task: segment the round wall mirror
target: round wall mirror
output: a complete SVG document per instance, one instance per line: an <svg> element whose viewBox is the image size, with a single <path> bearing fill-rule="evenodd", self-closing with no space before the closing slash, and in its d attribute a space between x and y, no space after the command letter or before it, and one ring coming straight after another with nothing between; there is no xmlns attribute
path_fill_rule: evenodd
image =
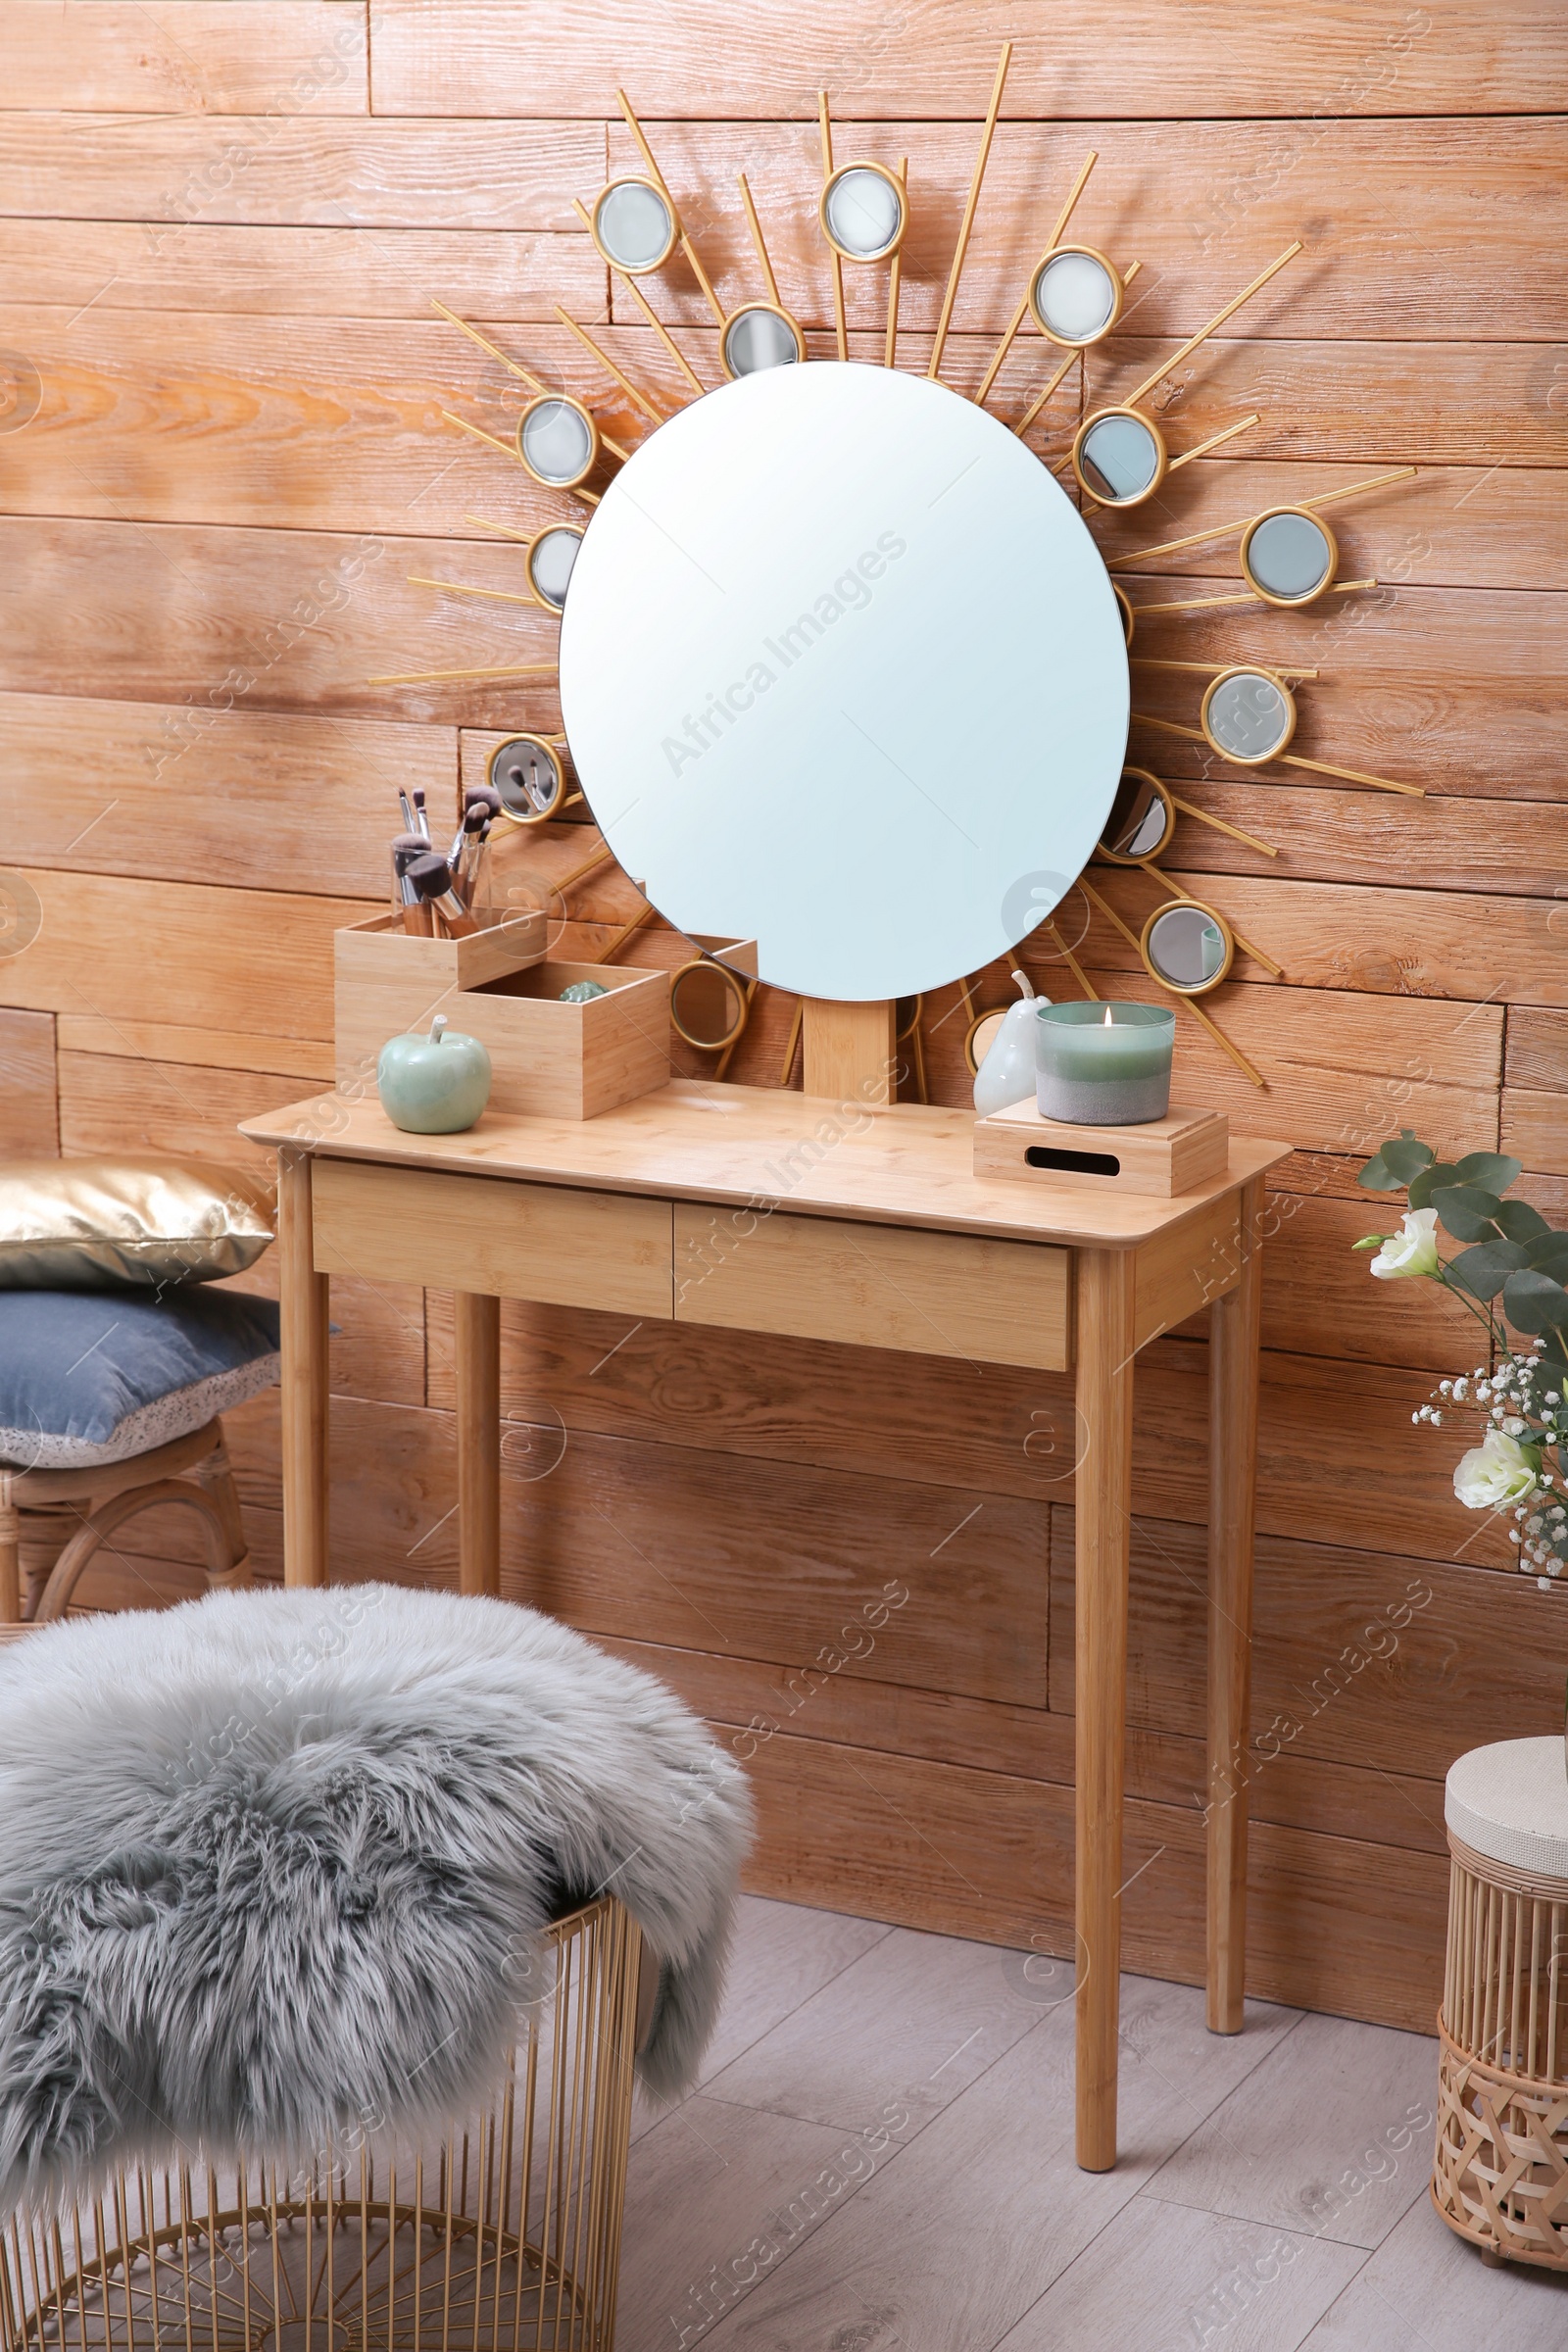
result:
<svg viewBox="0 0 1568 2352"><path fill-rule="evenodd" d="M1241 541L1241 564L1247 580L1258 596L1275 605L1288 607L1309 604L1331 584L1337 567L1338 550L1333 533L1317 516L1302 509L1280 508L1264 514L1250 524Z"/></svg>
<svg viewBox="0 0 1568 2352"><path fill-rule="evenodd" d="M487 773L489 783L500 797L502 814L519 824L539 823L559 812L566 795L564 765L558 750L541 737L523 733L507 740L491 754Z"/></svg>
<svg viewBox="0 0 1568 2352"><path fill-rule="evenodd" d="M530 586L543 603L558 612L564 610L567 588L582 536L581 530L558 525L543 532L531 542L525 559Z"/></svg>
<svg viewBox="0 0 1568 2352"><path fill-rule="evenodd" d="M1175 811L1168 788L1150 772L1132 767L1123 770L1108 821L1098 846L1102 855L1113 863L1128 865L1157 857L1167 845L1174 831Z"/></svg>
<svg viewBox="0 0 1568 2352"><path fill-rule="evenodd" d="M872 163L853 163L834 171L823 187L818 216L825 236L842 258L854 262L873 262L890 257L900 246L906 226L907 207L904 185L890 170Z"/></svg>
<svg viewBox="0 0 1568 2352"><path fill-rule="evenodd" d="M1201 705L1200 725L1212 748L1229 760L1242 764L1262 764L1287 748L1295 731L1297 712L1294 697L1276 674L1257 667L1239 666L1220 672L1207 687Z"/></svg>
<svg viewBox="0 0 1568 2352"><path fill-rule="evenodd" d="M721 361L726 374L731 380L760 371L805 362L806 354L805 338L797 322L782 310L766 303L746 305L727 318L720 340Z"/></svg>
<svg viewBox="0 0 1568 2352"><path fill-rule="evenodd" d="M1072 451L1072 466L1082 488L1101 505L1122 508L1136 506L1152 494L1162 480L1168 462L1164 440L1157 427L1134 409L1106 409L1090 417L1079 429Z"/></svg>
<svg viewBox="0 0 1568 2352"><path fill-rule="evenodd" d="M1165 987L1183 995L1199 996L1218 986L1229 973L1235 955L1235 940L1225 919L1209 907L1195 902L1179 901L1156 909L1146 924L1140 947L1151 974Z"/></svg>
<svg viewBox="0 0 1568 2352"><path fill-rule="evenodd" d="M564 395L541 395L522 412L517 428L517 451L529 472L544 486L564 489L575 487L591 472L600 451L597 423L583 405Z"/></svg>
<svg viewBox="0 0 1568 2352"><path fill-rule="evenodd" d="M1057 247L1036 272L1029 289L1029 307L1039 330L1054 343L1073 348L1087 347L1110 331L1120 314L1124 291L1118 274L1103 255L1088 247Z"/></svg>
<svg viewBox="0 0 1568 2352"><path fill-rule="evenodd" d="M662 189L642 177L630 176L612 182L600 196L592 216L592 235L603 260L625 274L638 275L653 270L668 259L679 236L679 223Z"/></svg>
<svg viewBox="0 0 1568 2352"><path fill-rule="evenodd" d="M690 404L631 455L587 525L560 633L560 696L574 767L610 848L670 923L687 936L756 940L760 977L792 993L846 1002L915 996L986 967L1050 916L1101 838L1125 759L1129 699L1123 623L1104 567L1074 503L1006 426L941 383L880 368L825 361L748 374Z"/></svg>
<svg viewBox="0 0 1568 2352"><path fill-rule="evenodd" d="M670 1020L678 1035L688 1044L702 1051L719 1051L736 1042L746 1027L750 1006L745 985L727 967L701 956L675 970L670 983Z"/></svg>

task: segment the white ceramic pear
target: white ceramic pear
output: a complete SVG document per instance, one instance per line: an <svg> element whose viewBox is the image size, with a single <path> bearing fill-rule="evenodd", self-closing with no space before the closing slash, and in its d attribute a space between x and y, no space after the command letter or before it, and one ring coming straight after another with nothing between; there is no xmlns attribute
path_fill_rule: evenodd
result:
<svg viewBox="0 0 1568 2352"><path fill-rule="evenodd" d="M1023 993L1022 1001L1007 1008L975 1076L973 1097L976 1112L985 1116L1036 1095L1036 1056L1035 1024L1037 1004L1051 1001L1038 996L1025 973L1014 969L1011 976Z"/></svg>

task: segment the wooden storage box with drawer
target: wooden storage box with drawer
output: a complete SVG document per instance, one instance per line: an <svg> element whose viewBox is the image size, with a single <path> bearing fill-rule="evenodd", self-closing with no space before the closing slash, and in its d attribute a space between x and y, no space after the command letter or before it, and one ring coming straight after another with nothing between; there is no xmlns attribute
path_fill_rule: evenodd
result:
<svg viewBox="0 0 1568 2352"><path fill-rule="evenodd" d="M1071 1364L1071 1252L1054 1246L777 1212L763 1216L676 1201L674 1205L675 1320L1062 1371Z"/></svg>
<svg viewBox="0 0 1568 2352"><path fill-rule="evenodd" d="M522 1116L589 1119L666 1085L669 1077L669 975L657 970L548 959L544 916L532 915L461 940L428 940L404 934L389 914L338 931L335 941L335 1049L338 1085L357 1083L373 1091L376 1057L389 1037L427 1027L437 1011L445 1013L453 1029L479 1037L490 1054L493 1071L491 1109ZM589 979L607 992L584 1003L561 1003L564 988Z"/></svg>

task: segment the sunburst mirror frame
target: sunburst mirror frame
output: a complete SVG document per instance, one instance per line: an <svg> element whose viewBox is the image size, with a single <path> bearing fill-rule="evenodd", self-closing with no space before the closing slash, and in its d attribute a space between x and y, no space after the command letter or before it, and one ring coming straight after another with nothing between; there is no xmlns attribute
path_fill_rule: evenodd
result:
<svg viewBox="0 0 1568 2352"><path fill-rule="evenodd" d="M1108 574L1197 546L1236 540L1243 584L1238 592L1135 606L1112 578L1133 669L1190 673L1200 685L1196 726L1134 708L1131 725L1202 747L1213 760L1242 773L1277 763L1359 788L1421 797L1421 786L1294 755L1297 687L1319 673L1246 658L1227 663L1180 662L1132 651L1144 621L1228 608L1294 610L1378 584L1338 578L1339 547L1321 510L1414 475L1409 466L1104 560ZM615 174L591 205L573 202L580 223L678 371L691 404L711 389L658 315L642 283L684 260L711 314L711 326L682 329L713 340L711 376L720 381L778 365L809 364L804 329L782 302L759 213L744 172L737 186L761 292L726 313L624 90L615 95L645 170ZM1096 856L1107 868L1139 868L1153 886L1142 931L1130 926L1082 871L1073 886L1135 954L1149 979L1203 1028L1254 1086L1264 1077L1196 1000L1223 983L1239 951L1280 981L1287 973L1215 906L1192 898L1160 869L1180 812L1273 858L1278 846L1213 816L1144 765L1128 765ZM576 513L532 533L475 514L469 522L521 545L524 586L511 592L411 575L429 590L564 612L574 559L606 474L633 454L600 425L587 400L551 386L438 299L435 310L520 382L526 393L510 442L446 410L446 423L525 468L538 486L573 503ZM1178 469L1237 440L1261 420L1251 413L1179 451L1144 405L1159 384L1304 249L1295 240L1120 401L1085 413L1066 454L1040 460L1076 485L1085 521L1142 505ZM1123 326L1139 260L1122 263L1065 233L1099 157L1091 150L1076 175L972 400L983 409L1025 323L1063 355L1010 428L1021 442L1079 363L1088 373L1089 355ZM816 220L831 271L836 357L849 359L844 269L883 268L888 278L883 366L897 368L902 266L910 215L907 157L895 166L859 157L835 163L829 96L821 92L818 113L821 175ZM517 730L490 760L504 820L539 827L580 801L565 737ZM704 1023L681 1012L710 953L703 946L678 974L676 1030L689 1046L715 1054L721 1077L745 1030L759 983L724 972ZM1003 46L925 373L938 380L1012 53ZM633 406L651 438L671 416L559 304L555 316ZM899 1000L894 1028L917 1099L927 1100L922 997ZM370 681L378 685L554 676L554 663L404 673ZM975 1005L972 974L955 981L966 1019L965 1054L972 1071L998 1011ZM1035 930L1089 1000L1098 993L1054 915ZM803 1008L798 1003L779 1079L789 1086L799 1057ZM657 910L648 905L600 951L606 960ZM548 887L560 894L612 854L605 849Z"/></svg>

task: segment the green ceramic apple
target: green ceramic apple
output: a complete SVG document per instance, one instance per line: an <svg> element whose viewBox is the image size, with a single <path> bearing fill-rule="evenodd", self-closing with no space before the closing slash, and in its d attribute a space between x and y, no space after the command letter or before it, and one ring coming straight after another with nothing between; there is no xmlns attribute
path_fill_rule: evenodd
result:
<svg viewBox="0 0 1568 2352"><path fill-rule="evenodd" d="M398 1129L416 1134L450 1134L472 1128L484 1109L491 1090L492 1068L488 1051L478 1038L449 1030L446 1016L437 1014L426 1037L402 1033L382 1047L377 1062L377 1088L382 1106Z"/></svg>

